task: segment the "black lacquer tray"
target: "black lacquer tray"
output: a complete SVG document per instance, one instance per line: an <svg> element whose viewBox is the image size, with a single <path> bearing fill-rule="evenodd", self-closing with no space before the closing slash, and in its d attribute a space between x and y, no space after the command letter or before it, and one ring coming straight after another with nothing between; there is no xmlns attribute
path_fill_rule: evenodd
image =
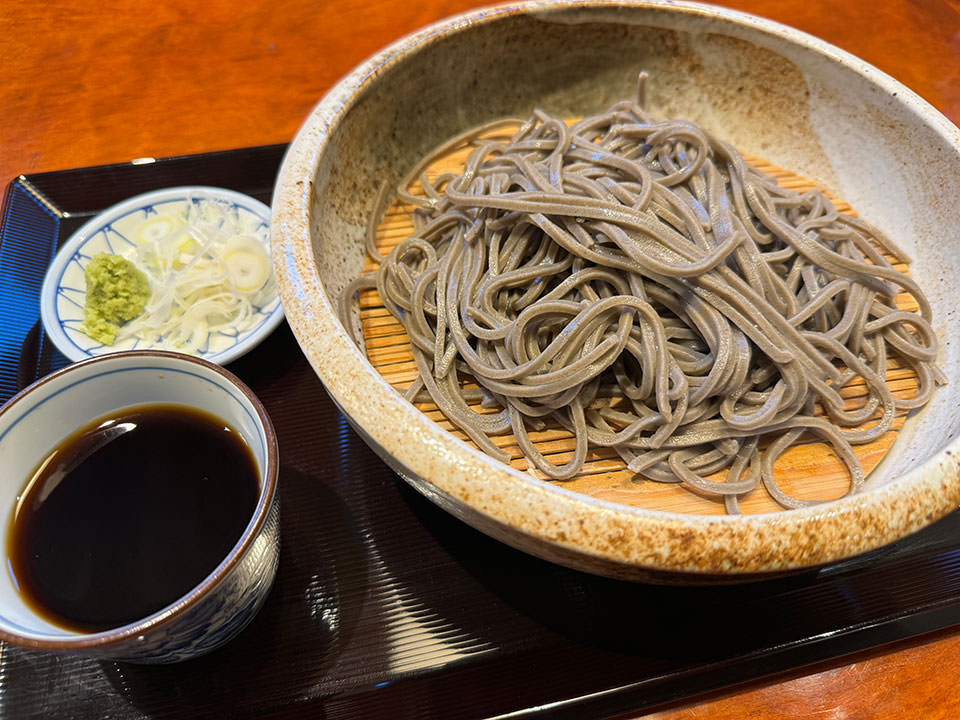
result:
<svg viewBox="0 0 960 720"><path fill-rule="evenodd" d="M413 491L364 445L333 406L284 323L263 345L229 366L262 398L277 428L280 443L283 552L277 582L265 608L237 640L212 655L176 666L150 667L44 654L0 645L0 716L14 718L155 718L178 717L361 718L604 717L647 709L719 688L960 623L960 514L956 513L901 543L843 563L775 580L734 586L672 587L622 583L578 573L527 556L462 525ZM269 202L284 146L267 146L217 153L23 176L7 187L0 230L0 400L66 362L43 335L38 307L42 276L59 243L94 213L138 192L184 183L227 186Z"/></svg>

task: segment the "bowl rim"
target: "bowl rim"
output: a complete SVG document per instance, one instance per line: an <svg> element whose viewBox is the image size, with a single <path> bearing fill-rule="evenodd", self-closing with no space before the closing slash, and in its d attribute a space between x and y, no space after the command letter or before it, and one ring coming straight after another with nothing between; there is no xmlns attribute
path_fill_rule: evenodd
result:
<svg viewBox="0 0 960 720"><path fill-rule="evenodd" d="M270 206L251 196L226 188L203 185L178 185L139 193L118 202L97 213L72 233L56 252L45 274L40 293L40 314L43 327L54 346L72 362L112 353L128 351L98 345L91 349L85 349L77 345L65 331L58 308L57 298L62 285L63 273L81 248L104 227L133 211L158 203L189 199L193 194L234 203L259 217L269 227L272 216ZM216 353L198 353L199 357L223 365L239 358L261 343L284 319L283 302L276 302L276 306L256 325L243 332L241 341ZM175 350L167 346L154 345L142 345L130 349Z"/></svg>
<svg viewBox="0 0 960 720"><path fill-rule="evenodd" d="M110 647L172 624L214 591L237 566L250 550L266 523L277 492L279 476L279 455L276 431L264 406L251 389L233 373L217 364L196 356L164 350L146 349L122 351L95 356L63 367L37 380L16 394L0 407L0 417L15 410L19 403L45 386L95 365L123 363L131 367L148 366L161 361L167 368L179 365L192 365L220 377L249 403L256 416L267 450L256 506L243 532L227 555L202 581L178 599L142 619L103 631L51 637L13 632L0 625L0 640L31 649L61 651L78 651Z"/></svg>
<svg viewBox="0 0 960 720"><path fill-rule="evenodd" d="M628 8L697 16L731 24L740 33L768 37L843 65L898 99L955 147L960 148L960 131L935 108L896 80L861 59L803 31L740 11L681 0L539 0L489 6L446 18L407 35L366 59L331 88L311 110L286 152L274 189L272 247L279 292L293 333L335 403L378 453L413 486L468 522L501 538L507 533L533 543L534 552L554 549L565 564L577 565L579 556L593 560L579 568L596 572L596 561L616 575L630 575L633 569L704 575L744 576L810 568L876 549L923 527L960 505L960 437L952 441L924 464L878 488L819 505L794 510L737 516L684 514L616 504L550 484L499 463L436 425L388 384L344 332L316 269L307 258L312 258L310 205L316 168L329 143L332 130L377 78L412 54L446 36L513 15L549 11ZM390 439L391 429L399 423L410 433L404 444ZM511 502L529 508L520 525L512 522ZM593 511L588 516L577 511L586 505ZM432 447L431 453L421 452L420 444Z"/></svg>

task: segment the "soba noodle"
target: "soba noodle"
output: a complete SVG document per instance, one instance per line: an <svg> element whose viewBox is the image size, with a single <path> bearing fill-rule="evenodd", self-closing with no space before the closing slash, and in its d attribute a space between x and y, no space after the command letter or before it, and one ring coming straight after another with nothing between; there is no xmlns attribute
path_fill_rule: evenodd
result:
<svg viewBox="0 0 960 720"><path fill-rule="evenodd" d="M821 191L794 192L749 165L735 148L690 121L650 119L643 110L641 102L625 102L571 124L536 110L509 139L482 139L489 126L452 140L423 161L400 186L399 198L418 206L418 229L384 257L377 252L372 229L367 244L380 269L348 287L341 308L345 321L355 292L375 284L383 303L408 332L419 377L407 393L411 400L424 390L446 416L492 457L509 460L490 437L511 432L527 460L552 480L576 477L591 447L612 447L632 473L658 482L680 482L695 492L723 499L729 512L739 512L738 499L762 483L777 502L790 509L815 502L789 496L778 485L772 469L777 458L804 435L828 442L849 473L849 493L861 489L865 476L851 445L870 442L889 430L896 412L923 406L944 377L934 362L938 350L928 301L912 278L894 268L883 253L907 262L902 252L866 222L841 213ZM576 440L572 459L562 465L549 462L529 436L549 423L568 429ZM889 356L914 370L919 387L911 398L895 397L884 380ZM422 171L437 158L467 144L474 146L460 174L428 180ZM864 406L848 410L839 391L858 377L869 393ZM899 311L893 297L902 292L915 298L918 313ZM475 410L476 391L463 390L466 381L476 382L484 403ZM707 478L726 469L724 482ZM409 191L419 181L424 195Z"/></svg>

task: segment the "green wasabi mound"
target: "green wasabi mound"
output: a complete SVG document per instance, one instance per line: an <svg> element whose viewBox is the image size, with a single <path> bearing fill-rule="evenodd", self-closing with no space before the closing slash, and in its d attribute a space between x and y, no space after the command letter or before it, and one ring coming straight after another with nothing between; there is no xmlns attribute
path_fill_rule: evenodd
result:
<svg viewBox="0 0 960 720"><path fill-rule="evenodd" d="M105 345L114 344L119 326L141 314L150 296L150 288L147 276L130 261L120 256L101 252L95 256L85 269L86 296L82 329L85 334Z"/></svg>

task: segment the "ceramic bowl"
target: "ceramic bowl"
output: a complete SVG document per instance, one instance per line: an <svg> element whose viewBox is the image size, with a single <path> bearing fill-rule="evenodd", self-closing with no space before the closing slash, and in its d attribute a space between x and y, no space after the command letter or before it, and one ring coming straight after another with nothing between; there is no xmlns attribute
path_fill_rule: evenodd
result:
<svg viewBox="0 0 960 720"><path fill-rule="evenodd" d="M617 578L699 582L753 578L814 567L883 546L916 531L956 508L960 499L958 472L960 418L958 357L960 276L951 270L960 254L960 131L913 92L870 65L814 37L776 23L718 7L678 2L549 1L490 7L446 20L401 39L348 73L313 109L290 146L277 181L273 207L273 257L285 313L302 349L337 404L362 437L411 485L465 522L519 549L570 567ZM812 179L845 200L898 241L915 260L910 269L932 302L941 364L951 381L923 411L910 418L894 446L860 493L810 508L739 516L716 516L646 509L577 493L498 463L459 440L400 397L351 341L334 312L341 289L360 274L364 256L364 230L382 182L396 183L429 151L462 131L500 117L525 117L538 106L556 115L577 116L602 110L620 98L633 97L639 70L651 73L648 110L655 117L689 117L747 152Z"/></svg>
<svg viewBox="0 0 960 720"><path fill-rule="evenodd" d="M222 562L198 585L170 605L136 622L100 632L84 633L65 630L37 614L24 599L9 572L0 573L0 639L23 647L67 653L80 653L106 659L148 663L170 663L202 655L229 641L254 617L270 592L279 560L279 504L277 492L278 464L276 436L270 420L256 396L236 377L219 366L195 357L162 351L131 351L105 355L73 364L41 379L12 398L0 410L0 466L5 469L0 484L0 536L7 538L17 497L34 468L53 448L92 419L130 406L162 402L192 407L222 419L241 435L252 451L258 468L259 490L256 507L240 538Z"/></svg>
<svg viewBox="0 0 960 720"><path fill-rule="evenodd" d="M129 255L137 242L138 229L151 219L161 215L184 216L200 203L217 203L236 230L256 238L266 246L269 242L270 208L255 198L224 188L201 186L180 186L148 192L124 200L96 215L72 234L58 251L45 276L41 291L41 320L50 340L71 362L119 350L148 349L183 350L174 344L169 334L148 343L133 337L106 346L82 332L86 292L84 270L91 259L99 253ZM272 332L283 319L283 310L278 296L274 293L267 302L255 308L249 321L241 328L211 333L205 342L194 354L221 365L231 362L255 347Z"/></svg>

